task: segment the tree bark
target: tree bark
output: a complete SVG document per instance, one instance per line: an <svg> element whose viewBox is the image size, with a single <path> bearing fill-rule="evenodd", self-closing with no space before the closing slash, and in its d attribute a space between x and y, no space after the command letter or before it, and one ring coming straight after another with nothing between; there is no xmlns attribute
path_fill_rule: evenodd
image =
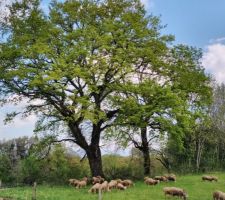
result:
<svg viewBox="0 0 225 200"><path fill-rule="evenodd" d="M200 138L198 138L196 142L196 171L199 172L201 161L203 147L204 143L204 139Z"/></svg>
<svg viewBox="0 0 225 200"><path fill-rule="evenodd" d="M150 158L150 152L149 145L147 137L147 128L145 127L143 128L141 128L141 134L142 146L141 150L143 154L144 164L144 175L151 175L151 168L150 161L151 163Z"/></svg>
<svg viewBox="0 0 225 200"><path fill-rule="evenodd" d="M79 126L74 123L70 123L69 125L70 129L73 134L73 135L76 140L76 144L77 144L83 149L84 149L87 155L92 176L99 176L97 175L104 177L102 165L101 152L99 145L100 139L101 130L100 129L101 124L95 125L93 125L92 137L90 145L88 145L88 144L79 127Z"/></svg>
<svg viewBox="0 0 225 200"><path fill-rule="evenodd" d="M143 152L144 164L144 175L151 175L150 164L150 158L149 151L147 150L144 151L143 149L142 154Z"/></svg>
<svg viewBox="0 0 225 200"><path fill-rule="evenodd" d="M99 146L97 145L90 145L88 149L86 150L87 156L89 163L90 168L92 176L99 176L104 177L103 169L102 166L101 151Z"/></svg>

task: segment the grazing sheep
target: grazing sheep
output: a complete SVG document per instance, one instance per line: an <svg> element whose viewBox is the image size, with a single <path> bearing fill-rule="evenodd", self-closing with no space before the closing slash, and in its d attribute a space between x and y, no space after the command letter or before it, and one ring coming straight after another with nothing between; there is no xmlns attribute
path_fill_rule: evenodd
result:
<svg viewBox="0 0 225 200"><path fill-rule="evenodd" d="M168 174L170 175L165 175L165 176L168 181L174 181L175 183L176 179L176 175L174 174Z"/></svg>
<svg viewBox="0 0 225 200"><path fill-rule="evenodd" d="M101 184L100 183L96 183L96 184L92 186L88 192L91 193L97 193L101 188Z"/></svg>
<svg viewBox="0 0 225 200"><path fill-rule="evenodd" d="M213 200L225 200L225 193L224 193L220 191L215 191L213 194Z"/></svg>
<svg viewBox="0 0 225 200"><path fill-rule="evenodd" d="M68 180L69 184L69 185L73 186L77 186L77 183L80 181L77 179L70 179Z"/></svg>
<svg viewBox="0 0 225 200"><path fill-rule="evenodd" d="M218 179L218 178L214 176L211 176L205 175L203 176L202 177L202 181L211 181L209 182L216 181L217 183Z"/></svg>
<svg viewBox="0 0 225 200"><path fill-rule="evenodd" d="M182 189L181 188L171 187L167 187L163 188L163 190L166 198L167 195L173 196L176 196L183 199L184 200L186 200L188 197L187 193Z"/></svg>
<svg viewBox="0 0 225 200"><path fill-rule="evenodd" d="M116 180L111 180L108 185L109 186L109 190L110 189L116 188L117 182Z"/></svg>
<svg viewBox="0 0 225 200"><path fill-rule="evenodd" d="M102 183L106 180L100 176L95 176L98 178L99 178L101 183Z"/></svg>
<svg viewBox="0 0 225 200"><path fill-rule="evenodd" d="M81 188L86 187L87 183L87 181L83 180L78 182L76 187L77 189Z"/></svg>
<svg viewBox="0 0 225 200"><path fill-rule="evenodd" d="M163 176L155 176L154 179L157 180L164 182L168 181L167 177Z"/></svg>
<svg viewBox="0 0 225 200"><path fill-rule="evenodd" d="M116 188L120 190L126 190L127 188L127 187L120 183L117 183L117 184Z"/></svg>
<svg viewBox="0 0 225 200"><path fill-rule="evenodd" d="M101 191L108 192L106 191L110 191L108 186L108 182L106 181L104 181L101 185L100 187Z"/></svg>
<svg viewBox="0 0 225 200"><path fill-rule="evenodd" d="M117 179L115 180L119 183L122 183L122 180L121 179Z"/></svg>
<svg viewBox="0 0 225 200"><path fill-rule="evenodd" d="M218 181L218 177L214 176L211 176L212 180L216 181L217 182Z"/></svg>
<svg viewBox="0 0 225 200"><path fill-rule="evenodd" d="M151 178L145 178L145 181L144 182L148 185L157 185L160 181L159 180L155 180Z"/></svg>
<svg viewBox="0 0 225 200"><path fill-rule="evenodd" d="M88 182L88 177L85 176L85 177L81 179L81 181L85 181Z"/></svg>
<svg viewBox="0 0 225 200"><path fill-rule="evenodd" d="M74 181L77 181L77 179L69 179L68 181L70 186L71 185L72 185Z"/></svg>
<svg viewBox="0 0 225 200"><path fill-rule="evenodd" d="M92 183L93 185L97 183L103 183L104 182L104 178L103 178L100 176L95 176L97 177L92 177Z"/></svg>
<svg viewBox="0 0 225 200"><path fill-rule="evenodd" d="M121 183L125 186L127 187L134 186L134 184L131 180L127 179L128 180L123 180Z"/></svg>

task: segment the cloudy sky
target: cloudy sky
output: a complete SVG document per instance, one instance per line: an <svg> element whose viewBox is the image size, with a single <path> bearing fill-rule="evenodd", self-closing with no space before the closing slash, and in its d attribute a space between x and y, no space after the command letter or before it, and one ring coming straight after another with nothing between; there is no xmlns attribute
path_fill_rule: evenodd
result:
<svg viewBox="0 0 225 200"><path fill-rule="evenodd" d="M225 15L225 0L185 0L141 0L145 5L148 12L161 17L162 24L167 26L163 31L163 33L175 35L176 43L182 43L202 48L204 52L202 63L208 73L211 73L219 83L225 82L225 27L224 23ZM17 136L28 135L32 135L32 131L35 122L35 118L33 115L27 119L18 119L12 124L4 125L2 121L6 112L9 108L0 109L0 140L4 138L7 139ZM44 10L48 10L48 4L50 0L42 0L42 6ZM8 0L0 0L0 2L5 1L10 1Z"/></svg>

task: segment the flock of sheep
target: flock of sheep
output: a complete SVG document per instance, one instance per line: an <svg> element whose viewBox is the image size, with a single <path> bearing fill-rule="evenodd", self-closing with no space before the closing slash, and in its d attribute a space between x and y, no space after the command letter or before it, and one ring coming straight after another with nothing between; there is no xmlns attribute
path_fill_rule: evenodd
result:
<svg viewBox="0 0 225 200"><path fill-rule="evenodd" d="M95 176L97 177L92 177L91 181L92 183L92 187L87 191L90 193L98 193L99 191L104 192L108 192L112 190L113 189L125 190L129 187L134 186L134 182L128 179L124 180L119 179L113 180L109 182L100 176ZM188 195L187 193L184 189L176 187L164 187L163 190L165 197L168 196L178 197L184 200L188 199ZM145 177L143 182L147 185L156 185L160 183L161 182L176 181L176 177L173 173L168 175L162 176L156 176L153 178ZM77 189L81 188L86 187L88 182L88 178L84 176L84 178L80 180L76 179L69 179L69 184L72 186L76 187ZM215 191L213 194L213 200L225 200L225 193L224 193L220 191ZM203 176L202 177L202 181L210 181L210 182L214 181L218 181L218 177L205 175Z"/></svg>

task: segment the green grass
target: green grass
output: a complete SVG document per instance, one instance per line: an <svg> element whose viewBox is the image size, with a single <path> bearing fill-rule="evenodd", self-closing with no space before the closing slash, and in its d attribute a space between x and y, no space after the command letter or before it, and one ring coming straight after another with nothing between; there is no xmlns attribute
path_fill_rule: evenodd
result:
<svg viewBox="0 0 225 200"><path fill-rule="evenodd" d="M172 186L184 188L187 192L190 200L212 200L212 191L218 190L225 191L225 174L219 173L215 173L214 175L218 176L219 180L218 182L201 182L201 175L191 175L181 176L177 178L177 182L173 183L161 183L156 186L148 186L141 182L136 182L134 187L130 188L125 191L121 191L113 190L112 192L104 193L103 196L103 200L164 200L165 198L163 193L162 188L166 186ZM37 188L37 200L97 200L98 198L96 194L90 194L87 192L90 187L89 185L87 188L78 190L72 187L68 186L56 186L52 187L48 186L43 186L39 185ZM13 188L0 191L0 197L11 197L18 200L31 200L32 192L31 187L21 187L17 188ZM167 198L170 199L178 199L176 198Z"/></svg>

